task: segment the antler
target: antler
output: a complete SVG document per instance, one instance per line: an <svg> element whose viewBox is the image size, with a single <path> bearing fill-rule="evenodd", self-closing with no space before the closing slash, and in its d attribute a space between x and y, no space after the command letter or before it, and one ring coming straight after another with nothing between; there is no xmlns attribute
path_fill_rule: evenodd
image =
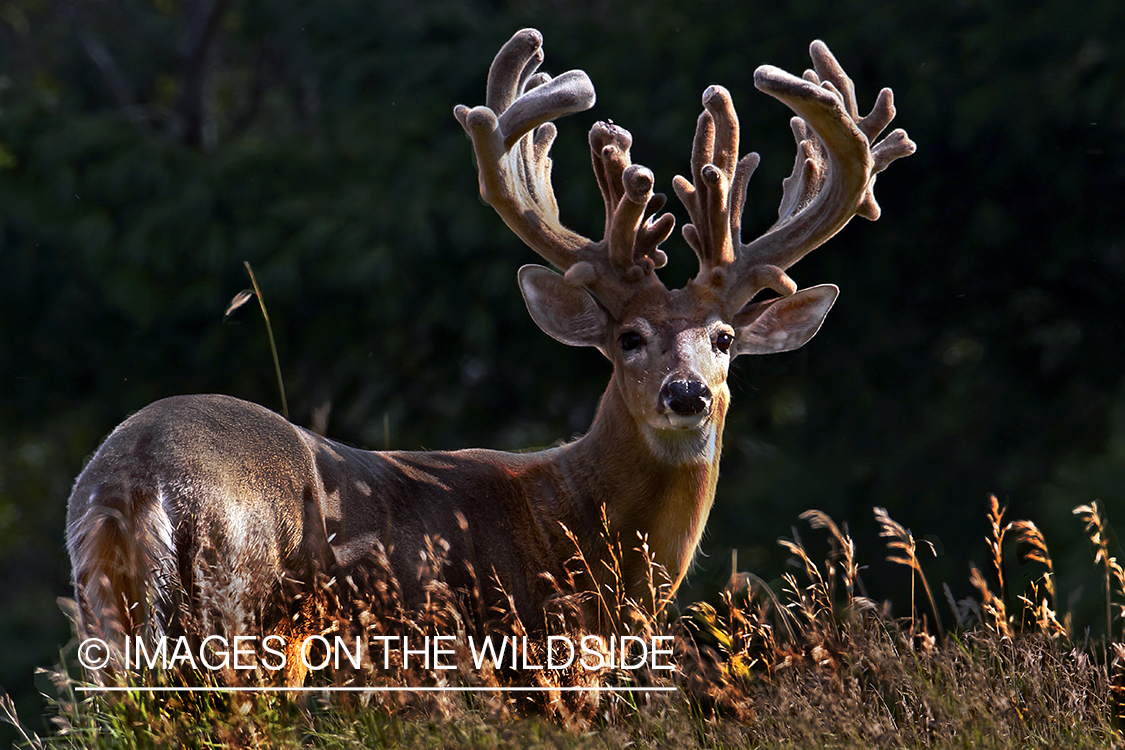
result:
<svg viewBox="0 0 1125 750"><path fill-rule="evenodd" d="M720 86L709 87L703 97L704 113L699 117L691 161L692 183L677 175L673 188L690 213L691 223L684 226L684 236L699 257L700 271L695 283L711 284L724 294L731 312L736 312L765 287L787 296L798 288L784 270L839 231L857 214L873 221L879 217L879 207L873 195L874 177L893 161L914 152L915 145L900 128L875 145L871 144L895 116L891 89L883 88L870 115L859 118L853 83L823 42L815 41L809 50L815 67L800 79L773 66L760 66L755 73L755 86L787 104L798 116L790 121L798 148L793 174L784 181L778 221L762 236L745 245L741 240L741 218L748 181L760 159L754 152L738 160L738 120L728 91Z"/></svg>
<svg viewBox="0 0 1125 750"><path fill-rule="evenodd" d="M593 126L589 136L595 172L606 204L606 228L603 240L593 241L563 226L550 180L552 163L548 154L557 132L551 120L592 107L596 97L588 75L575 69L556 78L536 72L543 60L542 37L537 30L525 29L515 34L501 49L490 68L485 106L455 108L455 116L471 137L477 160L481 195L521 239L548 262L563 270L569 283L586 286L615 316L641 287L660 283L652 271L666 263L666 256L657 246L671 234L675 220L669 213L653 219L666 200L662 194L653 194L653 175L648 169L631 163L628 153L632 140L627 130L601 121Z"/></svg>

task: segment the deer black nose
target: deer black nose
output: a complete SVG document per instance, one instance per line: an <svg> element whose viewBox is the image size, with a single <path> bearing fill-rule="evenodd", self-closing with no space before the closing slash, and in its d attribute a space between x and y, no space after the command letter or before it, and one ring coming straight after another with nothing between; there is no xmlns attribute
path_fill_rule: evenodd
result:
<svg viewBox="0 0 1125 750"><path fill-rule="evenodd" d="M668 409L680 416L694 416L702 413L709 408L712 396L710 390L703 382L695 380L678 380L666 383L661 389L660 396L662 404Z"/></svg>

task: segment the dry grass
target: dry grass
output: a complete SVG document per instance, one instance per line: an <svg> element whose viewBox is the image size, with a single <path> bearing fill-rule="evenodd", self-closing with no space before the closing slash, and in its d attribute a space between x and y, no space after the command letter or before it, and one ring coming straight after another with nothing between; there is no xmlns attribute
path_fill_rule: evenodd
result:
<svg viewBox="0 0 1125 750"><path fill-rule="evenodd" d="M23 745L34 747L232 746L237 747L703 747L1125 747L1121 731L1125 716L1125 577L1111 552L1105 511L1095 503L1077 508L1105 578L1106 637L1103 641L1079 640L1057 608L1053 565L1043 534L1031 521L1004 522L1005 511L993 497L986 512L991 570L970 572L980 599L956 601L944 588L957 627L945 634L914 536L880 508L874 512L891 561L908 567L925 600L910 603L910 617L894 620L888 607L866 598L849 530L816 510L801 515L816 532L826 532L832 549L821 565L812 559L798 535L782 542L797 564L778 593L746 573L733 573L718 609L701 603L655 618L620 595L620 576L615 574L593 600L561 583L549 609L548 630L533 639L532 657L540 659L547 633L575 638L597 631L590 619L610 620L615 633L672 636L677 670L521 670L504 663L474 664L469 637L526 634L511 608L481 611L479 590L454 592L442 581L443 547L434 543L422 572L427 594L423 605L406 611L384 556L342 578L319 581L298 607L327 636L395 637L452 634L453 669L440 671L392 653L389 663L367 651L359 667L329 668L310 677L310 684L352 688L460 686L494 689L481 692L321 692L296 700L276 694L188 693L81 693L85 683L60 666L51 675L56 688L54 734L42 739L23 729ZM1043 574L1024 591L1012 591L1004 570L1006 550L1040 566ZM212 676L159 672L129 676L132 685L216 685ZM608 692L595 689L608 686L671 687L671 692ZM666 593L659 570L653 566L651 600ZM537 693L505 691L514 686L543 688Z"/></svg>

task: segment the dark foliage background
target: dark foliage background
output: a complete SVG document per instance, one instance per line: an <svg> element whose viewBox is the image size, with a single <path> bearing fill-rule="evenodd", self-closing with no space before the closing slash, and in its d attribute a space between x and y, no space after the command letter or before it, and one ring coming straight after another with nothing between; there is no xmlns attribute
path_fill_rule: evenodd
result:
<svg viewBox="0 0 1125 750"><path fill-rule="evenodd" d="M599 91L595 111L563 120L554 169L564 219L586 234L599 232L603 216L583 137L595 118L610 118L634 132L633 159L653 168L664 191L686 164L701 93L713 81L729 87L740 109L744 149L762 152L763 164L751 185L746 227L768 227L793 156L787 109L752 89L752 70L763 61L802 71L810 39L824 38L855 80L864 107L882 85L895 88L899 118L920 149L880 178L877 192L885 217L873 225L859 220L793 270L800 285L836 282L844 291L823 332L801 353L736 363L722 479L699 569L681 598L711 597L729 572L729 549L739 550L739 567L776 579L786 560L776 542L808 507L848 522L859 543L869 593L908 611L907 571L884 564L870 509L878 505L941 549L928 572L966 596L969 560L984 563L985 500L990 491L1044 528L1056 558L1062 596L1078 627L1102 622L1096 574L1072 506L1100 498L1114 520L1125 518L1125 397L1123 363L1125 60L1125 5L1115 2L1022 4L1010 0L895 3L808 0L786 4L614 0L503 2L156 0L10 0L0 5L0 684L34 714L33 668L54 662L70 631L54 600L69 593L63 522L70 483L103 437L128 414L165 395L213 390L280 407L264 327L251 306L223 321L225 304L248 283L242 261L253 263L271 312L294 420L307 425L314 410L330 403L329 436L369 448L539 447L585 430L610 370L594 351L564 350L533 327L514 283L518 265L536 260L478 198L469 144L451 114L454 103L480 104L490 57L515 29L532 24L545 32L548 71L585 68ZM666 280L680 285L693 270L689 250L677 235Z"/></svg>

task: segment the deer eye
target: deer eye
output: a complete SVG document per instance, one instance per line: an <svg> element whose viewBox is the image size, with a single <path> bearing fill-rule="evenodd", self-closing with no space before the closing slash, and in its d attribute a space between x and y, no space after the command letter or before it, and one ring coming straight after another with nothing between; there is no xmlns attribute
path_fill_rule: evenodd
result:
<svg viewBox="0 0 1125 750"><path fill-rule="evenodd" d="M734 341L734 336L728 332L720 332L715 339L714 346L721 352L728 353Z"/></svg>
<svg viewBox="0 0 1125 750"><path fill-rule="evenodd" d="M624 331L619 337L619 344L622 350L626 352L634 350L642 346L645 342L644 338L638 333L634 331Z"/></svg>

